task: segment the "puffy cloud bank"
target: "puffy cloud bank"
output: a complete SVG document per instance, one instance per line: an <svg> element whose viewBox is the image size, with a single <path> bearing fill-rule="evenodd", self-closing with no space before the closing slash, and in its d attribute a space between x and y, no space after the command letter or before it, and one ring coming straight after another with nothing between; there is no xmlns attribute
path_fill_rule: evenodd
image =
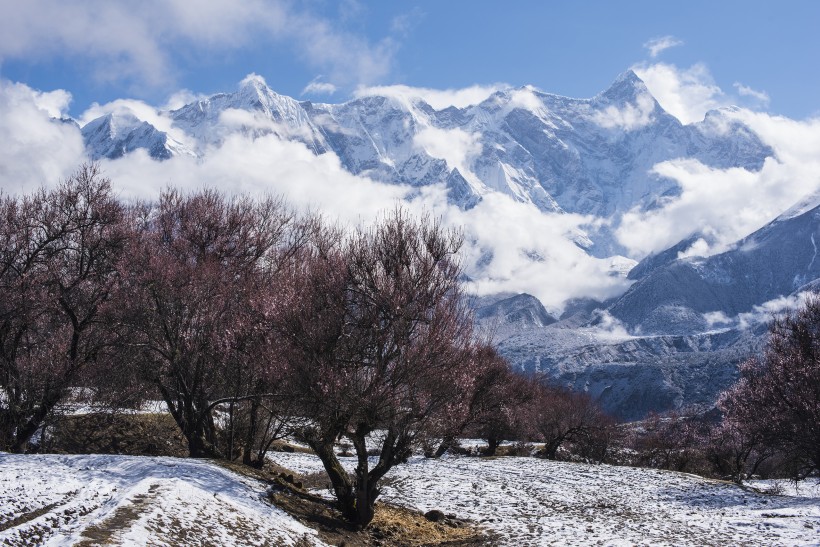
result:
<svg viewBox="0 0 820 547"><path fill-rule="evenodd" d="M226 135L220 146L205 149L202 158L178 156L160 163L151 159L141 150L119 159L103 161L103 169L124 199L152 198L169 185L186 190L214 187L230 193L281 194L298 208L318 211L347 225L370 221L383 211L403 202L416 213L427 211L464 230L467 242L463 254L464 264L473 281L470 288L479 293L506 291L532 293L553 310L559 310L567 298L586 296L608 298L626 289L627 283L613 271L624 269L624 261L591 258L580 246L586 229L611 222L617 237L635 259L667 248L698 230L704 235L682 256L715 254L767 222L804 197L820 189L820 119L798 121L738 107L724 113L728 122L743 122L774 150L775 157L768 159L759 172L737 169L716 169L684 157L654 165L653 174L677 180L682 191L648 211L632 210L619 219L601 219L569 214L549 214L500 193L488 192L480 203L467 211L448 205L444 187L413 188L384 184L348 173L333 153L316 156L302 144L270 135L256 138L229 131L228 124L251 126L256 122L240 111L225 113ZM78 126L57 119L65 113L71 97L66 91L39 92L21 84L0 80L0 187L5 192L25 192L44 184L54 184L86 160ZM465 167L481 149L476 135L458 130L446 132L431 127L419 133L415 145L471 176ZM679 103L718 106L725 94L711 85L711 78L704 67L683 70L667 65L656 65L655 71L673 71L676 83L689 80L689 84L669 87L682 97ZM162 109L134 100L121 100L93 106L79 118L84 123L106 113L132 112L184 144L191 138L172 125ZM393 86L392 91L400 101L421 97L440 109L453 104L475 104L496 90L492 87L434 93ZM650 121L648 103L637 102L631 110L604 111L599 123L624 131ZM172 99L174 106L196 97L185 90ZM531 92L523 88L517 92L525 103Z"/></svg>
<svg viewBox="0 0 820 547"><path fill-rule="evenodd" d="M723 110L726 122L742 122L775 152L757 172L739 168L725 169L712 168L692 159L682 158L656 164L652 169L653 175L675 179L681 187L680 195L663 200L657 208L647 211L634 210L623 215L615 234L635 259L667 248L698 231L706 236L682 254L707 256L724 251L734 242L761 227L803 198L820 190L820 119L796 120L737 106ZM685 124L702 120L708 110L744 103L744 97L757 105L767 102L768 95L740 85L735 86L740 95L734 97L720 89L705 66L699 64L683 69L664 63L638 65L635 70L661 105ZM711 130L723 130L719 124Z"/></svg>
<svg viewBox="0 0 820 547"><path fill-rule="evenodd" d="M22 84L0 80L0 159L0 190L7 192L27 192L40 186L53 183L73 171L84 158L83 142L77 125L59 120L67 109L71 95L61 90L46 93L34 90Z"/></svg>

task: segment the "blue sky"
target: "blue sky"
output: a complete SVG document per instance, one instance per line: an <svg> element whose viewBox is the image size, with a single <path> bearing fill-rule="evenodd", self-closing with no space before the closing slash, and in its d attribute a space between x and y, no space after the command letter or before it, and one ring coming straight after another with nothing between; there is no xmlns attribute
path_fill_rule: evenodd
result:
<svg viewBox="0 0 820 547"><path fill-rule="evenodd" d="M438 89L456 89L478 84L533 85L545 91L578 97L588 97L606 88L619 73L633 66L650 66L659 63L677 68L679 75L696 65L698 82L721 89L719 104L737 102L801 120L820 113L820 70L816 70L820 51L820 1L769 2L728 0L717 2L600 1L526 2L408 0L404 1L309 0L305 2L148 0L130 5L102 0L33 0L28 2L0 1L0 78L46 91L63 88L73 95L69 113L77 117L91 104L129 96L160 106L182 88L198 95L231 90L247 73L257 72L278 92L299 98L335 102L346 100L360 86L397 84ZM663 36L676 45L651 56L648 43Z"/></svg>

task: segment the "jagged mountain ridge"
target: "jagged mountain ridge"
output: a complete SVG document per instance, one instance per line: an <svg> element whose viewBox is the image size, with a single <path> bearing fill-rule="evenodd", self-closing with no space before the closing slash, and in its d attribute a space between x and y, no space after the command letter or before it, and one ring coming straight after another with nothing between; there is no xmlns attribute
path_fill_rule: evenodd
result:
<svg viewBox="0 0 820 547"><path fill-rule="evenodd" d="M334 152L348 171L383 182L413 185L446 184L451 202L470 208L489 192L500 192L547 212L561 211L614 219L633 208L652 208L661 198L679 193L677 182L650 173L652 166L664 160L687 157L716 168L741 167L757 171L772 152L750 129L720 111L710 112L701 123L685 125L663 110L633 71L627 71L607 90L590 99L575 99L544 93L528 86L498 91L477 105L436 110L421 99L368 95L340 104L302 102L273 92L259 76L248 76L235 93L221 93L166 113L175 128L187 137L176 140L166 133L126 119L93 120L82 129L91 158L115 158L136 148L144 148L158 161L180 154L205 155L209 146L218 146L229 134L240 133L253 137L270 134L303 143L316 154ZM591 239L589 253L602 257L625 253L605 224ZM99 131L106 124L128 127L132 130Z"/></svg>
<svg viewBox="0 0 820 547"><path fill-rule="evenodd" d="M817 245L820 240L820 205L803 212L787 212L759 230L737 242L731 250L706 258L699 257L677 258L647 271L609 310L611 314L625 324L631 331L652 334L682 334L705 331L711 327L708 314L721 314L726 320L752 311L754 307L779 297L800 291L802 287L820 277L820 262Z"/></svg>
<svg viewBox="0 0 820 547"><path fill-rule="evenodd" d="M500 351L521 371L543 373L563 384L587 392L600 400L606 409L624 419L640 419L647 413L697 405L707 408L736 378L738 364L761 350L771 313L782 305L794 305L800 292L820 289L820 260L816 249L820 238L820 194L807 198L759 230L735 243L729 251L709 257L677 257L697 236L693 236L663 252L648 257L632 270L636 283L624 294L606 303L579 302L556 322L539 328L532 324L513 330L499 330L496 338ZM485 305L477 317L486 325L501 321L499 313L491 314ZM515 315L515 300L508 298L502 316ZM532 303L521 301L526 310Z"/></svg>

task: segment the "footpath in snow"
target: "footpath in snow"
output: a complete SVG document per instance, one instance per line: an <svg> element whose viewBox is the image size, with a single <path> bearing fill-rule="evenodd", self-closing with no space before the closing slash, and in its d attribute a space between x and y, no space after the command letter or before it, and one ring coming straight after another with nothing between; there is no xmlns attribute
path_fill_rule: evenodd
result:
<svg viewBox="0 0 820 547"><path fill-rule="evenodd" d="M205 461L187 459L97 455L13 455L0 453L0 545L95 546L101 545L156 546L206 545L217 546L248 545L287 546L302 541L301 545L325 545L316 538L316 533L264 500L265 489L262 484Z"/></svg>

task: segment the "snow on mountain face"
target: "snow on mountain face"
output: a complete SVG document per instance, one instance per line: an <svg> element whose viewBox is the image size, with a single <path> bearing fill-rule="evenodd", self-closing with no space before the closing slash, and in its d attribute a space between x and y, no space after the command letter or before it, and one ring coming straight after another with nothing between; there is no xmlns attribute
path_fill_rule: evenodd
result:
<svg viewBox="0 0 820 547"><path fill-rule="evenodd" d="M386 96L366 96L337 105L302 102L274 93L259 76L247 76L236 93L215 95L167 113L174 125L197 143L192 151L134 118L96 119L82 129L91 157L116 157L137 148L146 148L154 159L165 159L177 153L206 154L209 146L219 146L227 136L237 133L252 137L270 134L303 143L315 153L334 152L348 171L384 182L421 186L445 183L451 202L469 209L490 192L502 192L518 201L533 203L543 212L560 211L613 219L635 207L643 209L655 206L662 197L678 194L678 182L649 173L652 167L662 161L686 157L716 168L741 167L757 171L772 152L748 128L716 111L699 123L685 126L661 108L638 77L628 70L606 91L590 99L575 99L543 93L529 86L496 92L478 105L436 110L420 99L410 100ZM591 254L601 257L624 253L606 223L592 236Z"/></svg>
<svg viewBox="0 0 820 547"><path fill-rule="evenodd" d="M270 90L260 77L252 75L241 82L239 92L231 94L218 94L204 100L197 101L171 112L170 116L176 126L195 139L199 144L198 154L204 154L206 145L220 145L226 136L236 132L251 136L274 134L284 139L293 139L304 143L317 154L327 151L320 133L310 120L306 111L300 103L288 97L280 95Z"/></svg>
<svg viewBox="0 0 820 547"><path fill-rule="evenodd" d="M159 160L168 159L175 155L190 154L183 145L170 137L164 132L158 130L148 122L142 121L130 114L107 114L88 123L81 130L87 148L92 159L108 158L115 159L135 150L144 148L152 158Z"/></svg>
<svg viewBox="0 0 820 547"><path fill-rule="evenodd" d="M806 207L802 205L785 213L766 226L736 243L732 250L706 258L684 258L673 260L652 270L630 288L610 309L610 313L634 332L673 334L683 334L708 330L719 320L725 328L738 315L752 312L754 308L776 298L791 294L820 277L820 260L817 256L820 239L820 205L799 214Z"/></svg>

